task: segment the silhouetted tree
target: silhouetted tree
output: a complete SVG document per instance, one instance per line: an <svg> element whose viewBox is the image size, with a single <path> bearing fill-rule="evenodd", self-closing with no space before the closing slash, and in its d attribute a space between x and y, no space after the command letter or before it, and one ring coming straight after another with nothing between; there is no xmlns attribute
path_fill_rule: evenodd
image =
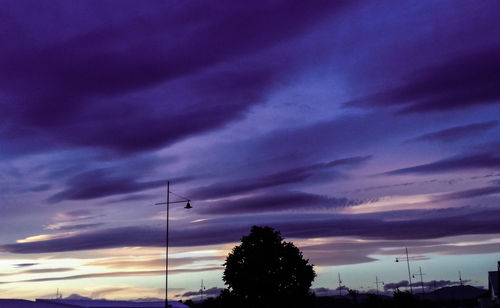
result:
<svg viewBox="0 0 500 308"><path fill-rule="evenodd" d="M353 289L349 289L348 294L351 298L352 302L355 304L359 303L358 302L359 291Z"/></svg>
<svg viewBox="0 0 500 308"><path fill-rule="evenodd" d="M370 293L368 293L362 303L363 305L362 304L363 307L372 308L378 308L387 307L388 305L384 303L384 302L380 296L376 294Z"/></svg>
<svg viewBox="0 0 500 308"><path fill-rule="evenodd" d="M309 290L312 282L316 276L313 267L293 243L284 241L279 232L269 227L263 227L253 226L249 235L242 238L242 243L234 248L226 259L223 280L228 286L225 292L222 292L221 297L227 302L232 302L235 307L304 307L308 299L312 296Z"/></svg>
<svg viewBox="0 0 500 308"><path fill-rule="evenodd" d="M417 302L414 296L408 291L401 291L397 288L393 293L393 298L395 307L400 308L408 308L415 307L417 306Z"/></svg>

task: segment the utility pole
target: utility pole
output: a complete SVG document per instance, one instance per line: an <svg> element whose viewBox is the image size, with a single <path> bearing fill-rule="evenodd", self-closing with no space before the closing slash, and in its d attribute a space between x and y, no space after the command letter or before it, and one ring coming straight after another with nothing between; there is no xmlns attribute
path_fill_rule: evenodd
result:
<svg viewBox="0 0 500 308"><path fill-rule="evenodd" d="M423 281L423 277L425 274L426 273L422 273L421 267L419 265L419 272L418 274L414 274L413 277L415 277L415 275L420 276L422 291L422 297L425 293L425 291Z"/></svg>
<svg viewBox="0 0 500 308"><path fill-rule="evenodd" d="M463 283L461 275L461 271L457 271L459 272L459 276L460 286L463 286Z"/></svg>

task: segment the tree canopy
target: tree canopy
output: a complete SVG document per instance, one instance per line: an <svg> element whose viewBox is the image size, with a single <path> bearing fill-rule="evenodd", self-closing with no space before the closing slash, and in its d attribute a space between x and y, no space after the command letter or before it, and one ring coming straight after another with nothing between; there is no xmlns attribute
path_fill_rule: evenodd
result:
<svg viewBox="0 0 500 308"><path fill-rule="evenodd" d="M237 301L239 305L249 307L277 307L281 306L292 307L301 307L311 295L309 290L316 275L312 265L303 256L299 249L291 242L284 241L279 231L275 231L273 228L253 226L249 235L242 238L242 243L234 248L226 259L223 279L229 288L223 293L223 297L230 297L233 301Z"/></svg>

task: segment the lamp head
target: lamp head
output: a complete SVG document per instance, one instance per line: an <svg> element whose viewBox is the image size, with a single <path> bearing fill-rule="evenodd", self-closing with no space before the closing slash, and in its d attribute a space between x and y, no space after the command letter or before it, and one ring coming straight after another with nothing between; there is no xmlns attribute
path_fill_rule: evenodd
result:
<svg viewBox="0 0 500 308"><path fill-rule="evenodd" d="M189 200L184 208L186 209L190 209L193 207L190 205L190 201Z"/></svg>

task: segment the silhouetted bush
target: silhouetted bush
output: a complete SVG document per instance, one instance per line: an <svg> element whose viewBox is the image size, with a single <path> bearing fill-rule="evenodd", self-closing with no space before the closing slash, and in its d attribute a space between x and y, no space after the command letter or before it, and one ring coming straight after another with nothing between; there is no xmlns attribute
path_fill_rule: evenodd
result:
<svg viewBox="0 0 500 308"><path fill-rule="evenodd" d="M398 289L396 289L393 294L394 307L399 308L408 308L417 307L417 301L415 297L408 291L401 291Z"/></svg>

